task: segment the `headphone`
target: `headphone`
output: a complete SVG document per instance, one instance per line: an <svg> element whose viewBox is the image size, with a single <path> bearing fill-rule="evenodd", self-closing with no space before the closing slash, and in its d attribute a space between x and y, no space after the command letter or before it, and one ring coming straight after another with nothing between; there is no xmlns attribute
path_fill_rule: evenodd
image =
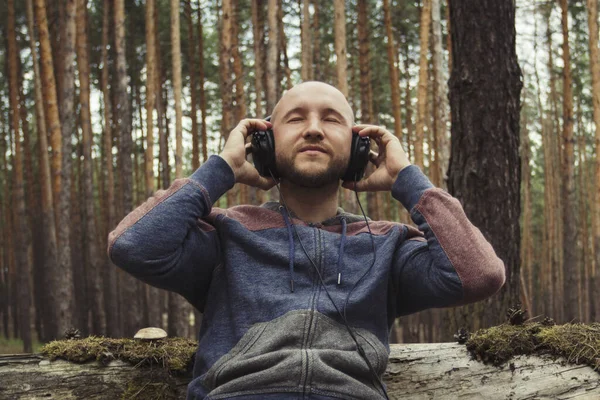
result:
<svg viewBox="0 0 600 400"><path fill-rule="evenodd" d="M270 129L265 131L257 131L253 133L251 141L253 160L254 165L261 176L279 178L276 167L275 144L273 131ZM344 181L359 181L363 177L369 161L370 145L370 141L369 137L360 137L357 132L352 132L351 154L348 165L341 179ZM270 122L271 115L264 119Z"/></svg>

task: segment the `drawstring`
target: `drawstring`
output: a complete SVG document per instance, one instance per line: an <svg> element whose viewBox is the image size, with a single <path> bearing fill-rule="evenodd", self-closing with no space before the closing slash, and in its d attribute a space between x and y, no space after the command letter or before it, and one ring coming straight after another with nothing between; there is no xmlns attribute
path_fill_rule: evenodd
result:
<svg viewBox="0 0 600 400"><path fill-rule="evenodd" d="M295 250L294 237L289 217L284 207L280 205L279 209L284 219L287 228L289 240L289 266L290 288L291 292L294 293L294 272ZM347 225L346 217L341 217L340 219L342 227L342 231L337 263L337 285L341 285L342 271L344 267L344 262L343 258L346 239Z"/></svg>
<svg viewBox="0 0 600 400"><path fill-rule="evenodd" d="M290 285L290 289L293 294L294 291L294 261L295 253L294 240L291 223L290 224L289 218L283 206L280 206L279 209L282 214L286 224L288 232L289 240L289 265Z"/></svg>
<svg viewBox="0 0 600 400"><path fill-rule="evenodd" d="M344 264L343 259L345 242L346 240L346 232L347 228L346 219L345 217L341 217L340 220L341 220L342 228L342 234L338 255L337 268L338 266L337 284L340 285L341 283L341 271L343 270Z"/></svg>

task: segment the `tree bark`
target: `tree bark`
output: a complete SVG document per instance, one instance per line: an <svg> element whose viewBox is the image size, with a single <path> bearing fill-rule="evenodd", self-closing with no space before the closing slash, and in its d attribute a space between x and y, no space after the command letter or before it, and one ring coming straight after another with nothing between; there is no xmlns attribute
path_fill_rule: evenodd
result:
<svg viewBox="0 0 600 400"><path fill-rule="evenodd" d="M451 2L450 15L452 23L453 67L450 82L450 94L452 117L452 142L448 184L450 193L462 202L467 216L482 231L506 266L506 284L497 295L479 304L482 316L481 325L495 324L505 316L508 306L519 302L519 252L520 232L519 225L520 201L519 118L520 108L521 74L515 50L515 5L510 2L498 2L494 0L467 0L460 2ZM475 321L472 315L467 318L472 325Z"/></svg>
<svg viewBox="0 0 600 400"><path fill-rule="evenodd" d="M52 193L50 163L48 153L48 143L43 99L40 78L40 74L35 41L33 4L32 0L27 0L27 21L29 41L32 57L35 92L35 104L39 154L39 166L41 193L42 223L43 229L43 264L41 269L35 272L39 282L45 282L47 273L51 271L57 271L58 265L58 254L56 238L56 229L53 197ZM44 315L49 315L49 310L45 309L48 302L48 290L44 290L37 296L41 296L40 307L36 310L41 320L48 320ZM46 337L47 327L42 323L43 329L37 333L43 341Z"/></svg>
<svg viewBox="0 0 600 400"><path fill-rule="evenodd" d="M146 40L146 140L144 177L145 175L146 198L151 197L154 193L155 189L154 178L154 133L153 118L155 103L155 99L157 95L157 91L155 87L157 81L156 72L156 36L154 18L156 4L155 0L146 0L145 17L146 30L145 34Z"/></svg>
<svg viewBox="0 0 600 400"><path fill-rule="evenodd" d="M105 159L104 162L104 175L106 191L106 198L104 203L107 231L103 232L105 245L107 243L108 231L116 226L115 209L115 203L113 163L112 146L113 137L112 130L112 118L111 99L108 87L109 83L108 53L109 39L110 4L113 3L109 0L103 0L102 51L101 49L102 64L101 81L103 97L104 127L103 146ZM122 333L120 325L118 322L120 318L118 310L117 293L117 275L116 266L106 257L103 277L105 296L105 304L107 323L107 334L111 337L121 337Z"/></svg>
<svg viewBox="0 0 600 400"><path fill-rule="evenodd" d="M388 62L392 100L392 106L394 118L394 135L400 140L402 140L402 122L400 100L400 82L395 64L396 60L395 53L395 46L392 28L390 5L390 0L384 0L383 2L385 26L386 28Z"/></svg>
<svg viewBox="0 0 600 400"><path fill-rule="evenodd" d="M593 0L587 0L587 6L589 33L590 63L592 82L593 113L595 136L595 185L594 190L596 199L600 198L600 59L598 45L598 38L599 34L598 23L598 2ZM595 300L595 315L592 317L596 320L600 319L600 273L598 272L600 268L600 207L595 201L592 205L592 213L593 249L594 257L591 267L592 284L589 286L594 289L590 296Z"/></svg>
<svg viewBox="0 0 600 400"><path fill-rule="evenodd" d="M531 166L530 168L531 152L529 134L527 123L527 117L525 114L521 124L520 151L522 184L521 182L523 204L522 209L522 231L520 255L521 275L521 298L527 300L521 302L531 315L535 315L530 301L533 290L533 283L534 279L533 270L533 245L532 202L531 193L532 189L531 180Z"/></svg>
<svg viewBox="0 0 600 400"><path fill-rule="evenodd" d="M221 25L220 38L221 38L220 49L220 64L222 111L222 115L221 132L223 137L227 140L229 133L235 126L233 111L233 94L232 67L231 63L232 53L232 29L233 9L232 0L223 0L222 7L222 12L220 21Z"/></svg>
<svg viewBox="0 0 600 400"><path fill-rule="evenodd" d="M188 31L188 50L187 48L188 65L190 84L190 114L191 122L192 144L192 170L195 171L200 166L199 155L199 146L198 135L199 137L197 118L197 100L196 69L194 36L194 27L192 17L192 13L191 0L186 0L185 5L185 14Z"/></svg>
<svg viewBox="0 0 600 400"><path fill-rule="evenodd" d="M553 273L552 280L554 295L556 299L553 303L553 318L562 322L564 312L563 301L563 269L564 262L563 245L564 240L563 231L563 214L562 203L567 200L563 198L562 185L562 164L563 160L560 139L560 130L561 128L558 107L558 94L556 88L556 80L552 31L552 22L551 15L555 3L549 3L546 17L547 25L546 33L548 53L548 73L550 76L550 107L548 111L548 117L549 123L548 128L549 142L553 161L551 170L553 186L552 190L554 202L552 206L552 211L554 215L554 227L553 232L555 245L553 249Z"/></svg>
<svg viewBox="0 0 600 400"><path fill-rule="evenodd" d="M182 115L181 94L182 90L181 63L180 22L180 17L179 8L180 10L179 0L171 0L171 11L170 15L171 23L171 37L172 59L172 67L173 85L175 108L175 136L176 142L175 159L176 179L183 177L182 157L183 155L182 138Z"/></svg>
<svg viewBox="0 0 600 400"><path fill-rule="evenodd" d="M267 48L266 77L266 107L269 114L272 112L277 100L277 86L276 81L277 81L278 47L278 23L277 19L278 11L278 0L268 0L268 24L269 32Z"/></svg>
<svg viewBox="0 0 600 400"><path fill-rule="evenodd" d="M232 47L233 69L235 84L235 121L237 122L246 117L247 113L244 89L244 75L242 57L239 50L239 31L238 29L241 25L239 6L234 3L233 13L232 36Z"/></svg>
<svg viewBox="0 0 600 400"><path fill-rule="evenodd" d="M360 123L365 124L369 124L373 122L373 108L369 94L371 90L370 60L368 22L368 17L367 0L359 0L357 4L358 8L358 38L359 50L358 59L360 71L361 113Z"/></svg>
<svg viewBox="0 0 600 400"><path fill-rule="evenodd" d="M590 399L599 397L598 373L588 366L567 364L563 359L553 359L548 356L518 356L511 361L510 368L487 365L473 359L463 345L451 343L391 345L389 359L384 379L389 397L394 399L423 400L434 398L491 399L505 397L508 392L513 400L561 398L565 393ZM79 364L61 360L50 361L44 357L34 354L0 356L0 372L3 377L3 388L8 396L16 395L23 400L36 399L41 397L101 399L112 398L130 398L123 393L129 388L155 387L157 392L162 390L166 398L183 398L192 374L170 375L164 368L136 367L118 360L114 360L105 365L97 361Z"/></svg>
<svg viewBox="0 0 600 400"><path fill-rule="evenodd" d="M428 97L428 61L427 56L429 48L429 40L431 20L431 0L423 0L423 6L421 10L420 31L420 46L419 69L419 77L417 101L417 109L416 136L414 142L414 163L422 169L424 168L424 160L423 145L425 133L426 121L427 117L426 112Z"/></svg>
<svg viewBox="0 0 600 400"><path fill-rule="evenodd" d="M80 94L80 117L82 132L83 174L83 190L85 225L85 250L88 262L87 280L88 284L88 294L91 300L92 326L92 334L97 335L106 335L106 317L104 305L104 298L101 268L101 261L97 238L98 232L95 221L93 178L93 167L92 152L93 138L90 107L90 70L88 52L87 21L87 0L77 0L77 53Z"/></svg>
<svg viewBox="0 0 600 400"><path fill-rule="evenodd" d="M202 148L203 162L206 162L208 157L207 144L206 114L206 105L204 85L204 39L201 8L200 5L200 1L198 1L198 43L199 61L198 65L199 75L199 96L201 112L201 134Z"/></svg>
<svg viewBox="0 0 600 400"><path fill-rule="evenodd" d="M20 115L18 74L18 50L16 38L15 15L14 0L8 0L7 5L7 37L6 35L9 86L9 101L11 112L12 129L14 136L14 155L13 160L14 176L12 192L13 196L13 204L16 209L16 225L14 229L16 260L18 264L18 269L16 281L16 310L21 338L23 341L23 352L32 352L32 346L30 304L30 286L29 279L31 264L31 249L30 234L27 222L27 214L25 208L24 179L23 166L23 152L20 131Z"/></svg>
<svg viewBox="0 0 600 400"><path fill-rule="evenodd" d="M63 24L64 28L61 38L62 92L60 110L62 134L61 167L61 182L58 200L57 237L59 270L57 275L51 275L52 287L59 289L52 292L49 310L55 310L54 319L55 328L51 333L52 337L57 338L61 337L67 329L71 328L73 323L73 314L75 309L73 279L73 270L71 242L71 188L72 166L72 137L76 130L75 109L74 105L75 97L75 42L76 20L76 0L67 0L65 4ZM75 263L76 271L79 266Z"/></svg>
<svg viewBox="0 0 600 400"><path fill-rule="evenodd" d="M308 81L313 79L313 57L312 46L310 12L310 0L302 0L301 44L301 63L302 61L301 70L301 77L302 81Z"/></svg>
<svg viewBox="0 0 600 400"><path fill-rule="evenodd" d="M263 15L262 11L263 3L259 0L252 0L252 19L253 33L254 65L255 106L254 114L257 118L261 118L264 114L262 103L263 95L262 77L264 73L264 67L262 62L263 58L262 52L264 45L264 22L261 17Z"/></svg>
<svg viewBox="0 0 600 400"><path fill-rule="evenodd" d="M182 89L181 74L180 22L179 13L179 0L171 0L171 36L172 58L173 87L175 104L176 148L175 155L176 179L183 178L182 157L183 153L182 142L182 117L181 94ZM169 308L168 331L171 336L188 336L188 331L187 315L188 311L187 302L178 294L171 292L169 294Z"/></svg>
<svg viewBox="0 0 600 400"><path fill-rule="evenodd" d="M114 0L114 9L115 45L117 85L115 89L117 101L116 118L116 125L119 129L120 148L119 153L120 162L121 188L122 218L133 209L132 188L132 167L131 154L132 148L130 106L127 91L127 77L125 51L125 25L124 0ZM138 280L127 274L123 274L121 305L125 305L121 314L124 335L129 337L134 335L141 325L141 307L138 295Z"/></svg>
<svg viewBox="0 0 600 400"><path fill-rule="evenodd" d="M432 50L433 77L434 127L435 141L437 145L435 149L435 170L436 181L435 183L437 187L446 188L448 162L449 156L449 147L447 123L448 108L447 99L447 81L444 74L443 63L442 34L441 27L440 0L432 0Z"/></svg>
<svg viewBox="0 0 600 400"><path fill-rule="evenodd" d="M48 338L55 338L61 336L65 328L71 324L73 309L72 302L73 296L72 275L71 266L68 260L70 253L68 235L69 220L64 221L64 212L68 213L68 197L61 195L61 177L63 166L63 144L60 118L58 111L56 85L53 68L53 60L47 21L45 0L35 0L35 15L38 28L40 47L40 59L42 68L41 83L44 99L46 123L50 135L52 151L52 175L54 207L57 229L58 268L54 270L48 270L49 294L47 303L48 309L53 313L48 315L46 322ZM70 166L67 165L69 177L63 175L67 180L64 184L68 193L70 189ZM70 148L68 140L63 141ZM75 0L70 0L72 5Z"/></svg>
<svg viewBox="0 0 600 400"><path fill-rule="evenodd" d="M568 11L568 5L567 0L560 0L561 12L561 22L563 38L562 48L563 52L563 141L564 145L562 178L563 182L563 253L563 291L564 321L572 321L579 318L578 312L580 299L578 295L578 288L581 277L577 256L577 224L575 212L577 205L575 188L574 165L573 104L572 79L569 42Z"/></svg>
<svg viewBox="0 0 600 400"><path fill-rule="evenodd" d="M313 8L312 25L312 43L313 53L312 60L314 68L313 71L313 80L324 81L325 79L325 73L323 68L321 64L321 53L320 22L320 0L311 0ZM345 20L345 14L344 16L344 22Z"/></svg>

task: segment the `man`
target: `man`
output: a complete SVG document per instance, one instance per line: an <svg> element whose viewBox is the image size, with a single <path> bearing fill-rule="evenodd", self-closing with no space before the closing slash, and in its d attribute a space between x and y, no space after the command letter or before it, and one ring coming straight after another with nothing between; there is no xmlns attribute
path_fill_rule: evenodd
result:
<svg viewBox="0 0 600 400"><path fill-rule="evenodd" d="M478 229L468 221L459 202L441 189L435 188L416 166L411 165L398 139L382 127L354 124L353 112L341 91L321 82L305 82L286 92L273 111L271 122L255 119L244 120L232 131L220 156L213 156L187 179L180 179L129 214L109 237L109 254L114 263L149 284L178 292L204 313L194 368L194 378L188 388L188 399L378 399L387 397L380 381L388 360L388 335L396 317L427 308L456 305L480 300L495 293L505 283L504 267ZM356 183L344 182L343 186L361 191L388 191L409 210L419 229L392 222L372 221L367 225L364 218L346 213L338 207L337 191L348 162L353 131L376 142L380 153L371 159L377 169L368 177ZM259 207L243 205L225 210L211 207L236 182L268 189L277 183L271 178L262 176L246 158L249 134L273 128L282 203L270 202Z"/></svg>

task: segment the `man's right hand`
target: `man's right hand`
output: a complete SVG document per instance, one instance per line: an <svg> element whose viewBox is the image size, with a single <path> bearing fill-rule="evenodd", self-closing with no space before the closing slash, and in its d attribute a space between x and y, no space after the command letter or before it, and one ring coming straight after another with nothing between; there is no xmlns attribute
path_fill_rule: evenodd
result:
<svg viewBox="0 0 600 400"><path fill-rule="evenodd" d="M236 183L241 183L259 188L265 190L272 188L276 183L273 179L260 176L256 168L245 158L250 151L251 143L246 144L246 138L255 131L262 131L273 128L270 122L258 119L243 119L238 124L231 132L222 152L219 156L224 159L232 169L234 173Z"/></svg>

